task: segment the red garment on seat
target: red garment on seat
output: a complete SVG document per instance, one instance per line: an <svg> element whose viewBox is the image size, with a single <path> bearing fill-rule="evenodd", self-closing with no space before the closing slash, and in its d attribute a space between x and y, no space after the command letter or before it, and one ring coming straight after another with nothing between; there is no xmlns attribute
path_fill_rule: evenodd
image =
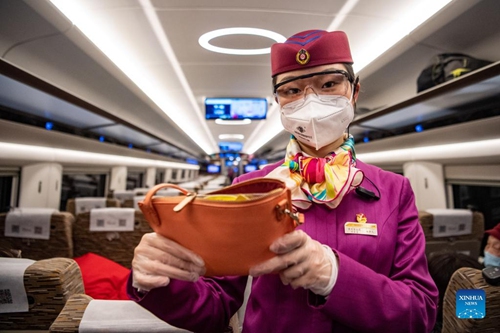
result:
<svg viewBox="0 0 500 333"><path fill-rule="evenodd" d="M127 268L111 260L93 253L88 253L82 256L74 258L79 266L81 271L86 294L95 299L112 300L129 300L126 291L126 285L130 269Z"/></svg>

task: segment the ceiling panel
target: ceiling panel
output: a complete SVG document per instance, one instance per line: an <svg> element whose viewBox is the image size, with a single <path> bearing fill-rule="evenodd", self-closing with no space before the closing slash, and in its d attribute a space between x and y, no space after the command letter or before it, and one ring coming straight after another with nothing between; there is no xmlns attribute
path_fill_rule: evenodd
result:
<svg viewBox="0 0 500 333"><path fill-rule="evenodd" d="M111 127L107 128L108 135L116 135L127 140L137 137L136 145L145 145L157 142L153 137L178 144L184 149L204 155L197 143L186 134L200 131L189 127L196 124L209 129L214 142L219 142L218 134L244 134L246 139L260 137L271 121L254 122L247 126L221 126L204 120L203 98L217 96L266 97L272 100L269 55L249 56L225 55L204 50L198 44L199 35L211 30L229 27L244 26L268 29L287 36L305 29L327 29L348 1L258 0L212 0L149 0L75 0L90 9L92 23L104 22L124 38L124 43L137 54L129 57L139 70L138 76L157 89L163 102L154 101L138 88L77 29L62 30L60 35L52 36L51 22L45 22L33 11L25 11L27 3L38 8L52 6L49 1L30 0L20 1L0 0L0 26L1 30L0 47L14 47L5 55L6 60L64 90L124 121L151 134L151 138ZM481 11L474 7L453 23L454 11L449 9L465 1L452 1L449 7L439 13L441 19L452 24L453 30L436 24L435 31L428 32L429 38L413 39L407 36L405 49L394 48L387 52L392 58L389 66L374 68L361 78L362 90L358 105L371 110L394 104L416 95L416 79L419 72L428 61L431 54L444 50L482 50L494 60L499 60L500 47L493 45L498 38L499 4L494 0L473 1L481 5ZM395 30L395 22L404 21L403 6L423 4L421 0L387 0L381 1L359 0L337 28L347 31L355 61L362 55L372 52L371 46L388 37L382 29ZM441 116L453 108L430 102L419 109L415 108L371 124L389 129L413 121ZM212 43L226 47L261 48L272 43L270 39L244 36L231 36L215 39ZM163 30L175 54L175 59L168 58L164 49L159 46L160 36L155 34L142 6L150 3L154 6ZM260 149L280 154L289 135L282 131ZM187 125L176 125L162 112L171 110L185 120ZM476 98L475 92L461 91L452 98L460 102L470 94ZM38 32L49 33L42 38L30 40L31 36L39 37ZM361 133L366 130L352 126L352 133ZM53 13L63 22L62 15L51 7ZM166 144L158 146L165 151L169 149ZM480 13L491 14L482 19ZM48 105L58 109L64 107ZM17 103L24 102L18 97ZM180 68L174 67L178 61ZM11 20L9 14L17 19Z"/></svg>
<svg viewBox="0 0 500 333"><path fill-rule="evenodd" d="M229 2L226 0L212 0L208 2L205 0L192 0L188 1L182 0L171 0L167 1L161 0L151 0L151 3L157 8L161 10L184 10L188 9L192 11L196 10L201 11L210 11L235 12L248 11L271 12L275 12L294 13L298 12L306 14L315 14L336 13L341 9L345 1L335 1L313 0L309 1L297 0L275 0L271 1L265 0L256 0L252 1L244 0L233 0Z"/></svg>
<svg viewBox="0 0 500 333"><path fill-rule="evenodd" d="M117 9L136 8L140 8L140 7L139 3L135 0L104 0L106 1L98 0L85 0L86 4L86 7L99 10L102 9Z"/></svg>
<svg viewBox="0 0 500 333"><path fill-rule="evenodd" d="M198 43L199 37L207 32L223 28L238 27L251 27L270 30L286 36L293 30L295 32L312 27L327 28L333 17L322 15L318 17L311 15L295 13L267 12L258 13L245 11L234 14L222 12L188 11L184 12L170 11L159 11L158 16L180 63L236 63L242 64L249 63L259 63L269 65L269 55L242 56L228 55L213 52L203 49ZM262 48L265 43L270 47L274 40L263 37L259 38L243 36L239 36L239 40L245 42L247 48ZM218 41L223 44L226 37L214 40L214 44ZM277 24L281 25L280 29L276 30ZM289 30L283 28L289 26Z"/></svg>
<svg viewBox="0 0 500 333"><path fill-rule="evenodd" d="M426 39L425 44L433 47L437 50L444 50L457 51L488 60L493 61L499 60L497 55L500 48L500 31L499 27L500 13L500 1L496 0L482 0L480 4L472 7L452 21L443 29L432 34ZM490 45L478 46L483 43L486 43Z"/></svg>
<svg viewBox="0 0 500 333"><path fill-rule="evenodd" d="M185 135L179 135L179 130L172 126L163 112L147 104L123 85L90 57L77 48L72 42L62 35L33 41L19 46L8 54L7 60L11 62L30 73L36 73L38 77L98 107L112 115L141 128L167 141L176 141L180 146L196 151L200 148Z"/></svg>
<svg viewBox="0 0 500 333"><path fill-rule="evenodd" d="M50 35L58 33L58 31L54 26L50 25L35 12L29 9L29 7L21 1L14 6L12 0L0 0L0 13L8 13L8 15L3 15L0 21L0 32L10 32L7 34L1 34L4 35L0 39L0 54L3 58L7 52L18 43L28 40ZM18 19L23 16L22 20Z"/></svg>
<svg viewBox="0 0 500 333"><path fill-rule="evenodd" d="M78 128L83 128L113 124L113 122L108 119L64 101L44 92L38 90L0 74L0 104L16 110L44 118L50 121L58 122L67 125Z"/></svg>
<svg viewBox="0 0 500 333"><path fill-rule="evenodd" d="M112 43L114 48L127 55L125 61L135 62L140 66L165 62L165 55L145 15L144 10L140 7L127 7L97 8L89 12L96 24L103 26L110 38L108 43ZM137 58L129 58L137 55ZM127 39L122 37L127 35Z"/></svg>
<svg viewBox="0 0 500 333"><path fill-rule="evenodd" d="M270 65L266 64L253 63L228 65L228 64L217 63L212 65L194 64L182 65L184 71L187 79L191 82L191 87L195 95L206 97L218 97L222 96L237 97L261 97L272 98L271 70Z"/></svg>

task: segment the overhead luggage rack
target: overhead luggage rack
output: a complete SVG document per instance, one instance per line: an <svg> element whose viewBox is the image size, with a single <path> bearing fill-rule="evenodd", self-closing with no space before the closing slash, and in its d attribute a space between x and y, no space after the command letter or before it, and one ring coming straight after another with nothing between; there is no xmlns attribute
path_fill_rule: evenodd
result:
<svg viewBox="0 0 500 333"><path fill-rule="evenodd" d="M419 93L413 97L384 108L365 113L356 117L351 124L349 130L357 142L370 141L375 139L419 131L416 125L422 125L421 130L445 126L475 119L480 119L499 115L498 108L500 104L500 61L498 61L461 77L451 80Z"/></svg>

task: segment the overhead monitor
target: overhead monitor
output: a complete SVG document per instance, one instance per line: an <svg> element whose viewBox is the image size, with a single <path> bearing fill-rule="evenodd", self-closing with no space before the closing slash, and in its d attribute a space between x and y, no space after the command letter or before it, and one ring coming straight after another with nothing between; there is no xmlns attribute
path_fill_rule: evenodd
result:
<svg viewBox="0 0 500 333"><path fill-rule="evenodd" d="M268 103L266 98L205 98L205 118L208 120L220 119L227 120L239 120L243 119L258 120L266 119L268 107Z"/></svg>
<svg viewBox="0 0 500 333"><path fill-rule="evenodd" d="M208 164L207 167L207 173L209 173L216 174L221 172L221 167L220 165L212 164Z"/></svg>
<svg viewBox="0 0 500 333"><path fill-rule="evenodd" d="M222 141L220 142L219 143L219 148L220 152L239 152L242 150L243 144L240 142L232 142Z"/></svg>
<svg viewBox="0 0 500 333"><path fill-rule="evenodd" d="M220 153L219 156L220 158L224 158L230 160L234 160L240 158L241 156L240 154L232 152L227 152L225 153Z"/></svg>
<svg viewBox="0 0 500 333"><path fill-rule="evenodd" d="M246 173L251 172L257 170L257 166L253 164L248 164L244 166L244 172Z"/></svg>

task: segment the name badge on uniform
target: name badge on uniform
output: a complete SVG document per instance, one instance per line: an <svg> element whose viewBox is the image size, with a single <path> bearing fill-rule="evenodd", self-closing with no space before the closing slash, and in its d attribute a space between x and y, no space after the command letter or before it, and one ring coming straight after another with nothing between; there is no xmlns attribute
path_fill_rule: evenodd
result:
<svg viewBox="0 0 500 333"><path fill-rule="evenodd" d="M367 220L364 214L361 213L356 215L357 222L346 222L344 228L345 234L358 234L376 236L378 235L377 228L377 224L373 223L367 223Z"/></svg>

